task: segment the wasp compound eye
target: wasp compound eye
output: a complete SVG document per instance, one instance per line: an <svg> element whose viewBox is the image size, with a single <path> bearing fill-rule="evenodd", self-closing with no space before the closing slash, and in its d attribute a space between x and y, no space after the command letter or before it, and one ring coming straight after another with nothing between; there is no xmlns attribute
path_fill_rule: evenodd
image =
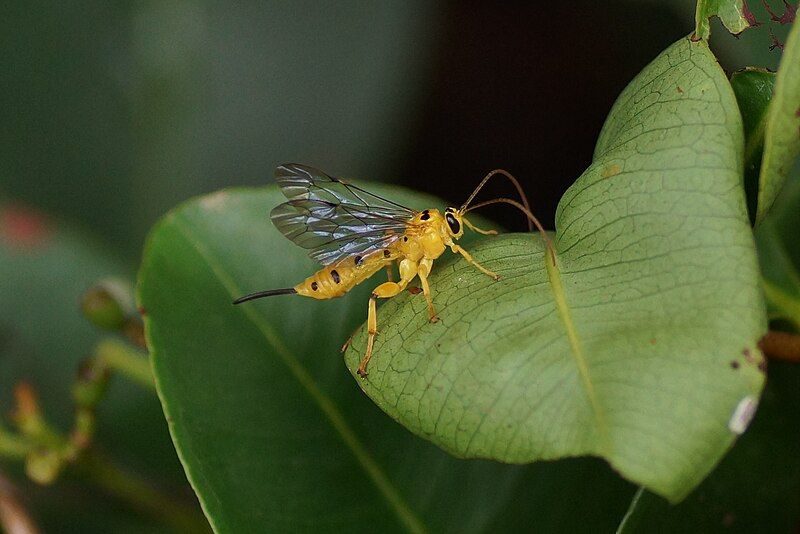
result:
<svg viewBox="0 0 800 534"><path fill-rule="evenodd" d="M446 221L450 229L453 234L459 234L461 226L459 222L453 215L453 214L448 212L446 215Z"/></svg>

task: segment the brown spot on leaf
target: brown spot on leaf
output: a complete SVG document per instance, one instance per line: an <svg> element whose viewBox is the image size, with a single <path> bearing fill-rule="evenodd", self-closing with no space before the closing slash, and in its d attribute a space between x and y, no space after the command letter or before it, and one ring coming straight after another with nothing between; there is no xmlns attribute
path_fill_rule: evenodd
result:
<svg viewBox="0 0 800 534"><path fill-rule="evenodd" d="M655 345L657 341L656 338L651 338L649 341L651 345Z"/></svg>
<svg viewBox="0 0 800 534"><path fill-rule="evenodd" d="M676 87L678 93L683 94L684 92L684 90L679 86Z"/></svg>
<svg viewBox="0 0 800 534"><path fill-rule="evenodd" d="M730 363L730 367L735 370L739 368L740 366L739 362L735 360L732 360Z"/></svg>
<svg viewBox="0 0 800 534"><path fill-rule="evenodd" d="M142 316L146 316L147 315L147 311L143 306L139 306L137 309L138 313Z"/></svg>
<svg viewBox="0 0 800 534"><path fill-rule="evenodd" d="M800 117L800 107L798 107L798 108L795 112L795 116L798 117Z"/></svg>
<svg viewBox="0 0 800 534"><path fill-rule="evenodd" d="M621 167L617 164L613 164L604 168L602 174L602 178L605 179L618 175L621 171Z"/></svg>
<svg viewBox="0 0 800 534"><path fill-rule="evenodd" d="M43 245L49 236L50 232L43 217L35 211L19 206L5 206L0 213L0 237L10 245L18 248L29 249Z"/></svg>

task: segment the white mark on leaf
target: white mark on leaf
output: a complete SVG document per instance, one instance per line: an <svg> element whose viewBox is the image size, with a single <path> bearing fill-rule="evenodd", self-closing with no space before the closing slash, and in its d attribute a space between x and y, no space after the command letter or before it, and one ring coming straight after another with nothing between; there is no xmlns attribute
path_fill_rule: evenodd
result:
<svg viewBox="0 0 800 534"><path fill-rule="evenodd" d="M745 431L755 414L758 403L757 398L752 395L748 395L739 402L730 419L728 425L729 430L735 434L740 435Z"/></svg>

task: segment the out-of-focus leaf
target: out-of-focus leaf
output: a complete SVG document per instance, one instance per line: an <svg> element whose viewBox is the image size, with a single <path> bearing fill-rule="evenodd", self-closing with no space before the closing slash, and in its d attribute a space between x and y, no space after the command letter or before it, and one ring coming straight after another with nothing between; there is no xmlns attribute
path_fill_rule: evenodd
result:
<svg viewBox="0 0 800 534"><path fill-rule="evenodd" d="M795 179L790 181L776 202L774 207L756 231L756 236L765 292L770 318L787 322L800 332L800 253L798 242L798 228L800 228L800 180Z"/></svg>
<svg viewBox="0 0 800 534"><path fill-rule="evenodd" d="M20 380L29 381L40 395L45 416L64 430L69 429L73 419L71 389L81 360L89 355L95 343L102 334L80 315L81 294L98 279L110 276L129 277L130 269L123 267L114 255L76 232L61 227L31 210L17 204L1 203L0 208L0 306L0 411L6 414L12 409L12 386ZM97 443L123 465L169 487L177 487L185 483L169 439L158 402L152 392L117 379L99 409ZM67 478L48 488L37 488L32 483L16 478L26 496L32 499L34 516L47 531L107 532L110 528L159 528L118 502Z"/></svg>
<svg viewBox="0 0 800 534"><path fill-rule="evenodd" d="M731 77L731 85L735 93L743 121L745 136L744 163L744 176L748 207L748 211L751 215L751 220L755 219L758 197L759 178L764 141L764 132L767 119L767 109L773 93L775 82L775 73L761 69L749 68L734 73Z"/></svg>
<svg viewBox="0 0 800 534"><path fill-rule="evenodd" d="M117 244L129 257L138 258L145 233L163 212L189 196L235 183L263 184L279 160L309 162L334 171L350 171L364 177L383 171L385 179L394 176L403 144L414 124L411 109L423 97L426 68L435 56L439 8L430 2L369 3L353 0L310 6L297 3L220 3L185 0L145 0L128 4L39 2L34 10L27 1L7 0L0 21L4 65L0 95L0 191L80 222Z"/></svg>
<svg viewBox="0 0 800 534"><path fill-rule="evenodd" d="M286 295L233 307L231 300L253 290L292 286L319 267L274 228L267 215L270 208L285 200L275 187L262 189L225 191L184 204L159 223L149 239L140 273L139 300L147 312L146 324L160 395L185 468L217 532L301 531L396 532L402 531L461 532L535 531L548 532L609 530L622 514L633 490L597 460L575 460L521 467L482 461L460 461L414 436L387 418L356 388L342 364L339 347L366 315L368 295L375 281L366 282L341 299L326 302ZM372 191L415 208L442 206L436 199L394 188L368 186Z"/></svg>
<svg viewBox="0 0 800 534"><path fill-rule="evenodd" d="M774 94L769 108L764 137L764 146L759 185L758 206L756 223L762 222L776 199L800 152L800 24L794 23L785 47L776 78Z"/></svg>
<svg viewBox="0 0 800 534"><path fill-rule="evenodd" d="M504 277L496 283L461 260L441 260L434 268L431 283L441 322L429 324L423 299L402 294L378 309L378 336L367 380L355 379L374 401L401 424L457 455L521 462L581 455L603 456L625 477L673 500L680 500L703 480L745 427L764 383L757 343L767 328L756 257L741 184L743 138L739 110L727 79L704 42L682 39L653 61L619 97L600 136L593 164L563 196L556 219L555 266L537 236L507 235L483 240L471 250L477 260ZM359 331L345 357L354 375L366 343L365 329Z"/></svg>

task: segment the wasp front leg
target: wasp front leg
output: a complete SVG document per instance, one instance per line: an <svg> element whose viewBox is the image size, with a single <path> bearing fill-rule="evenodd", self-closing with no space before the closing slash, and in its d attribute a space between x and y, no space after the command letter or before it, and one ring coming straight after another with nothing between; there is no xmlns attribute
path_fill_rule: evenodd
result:
<svg viewBox="0 0 800 534"><path fill-rule="evenodd" d="M417 274L418 267L416 262L406 259L400 262L399 269L401 278L399 282L386 282L376 287L373 292L369 300L367 325L368 329L368 335L367 348L358 368L357 372L360 377L366 378L367 374L366 370L368 363L372 356L375 338L378 332L377 327L377 311L376 300L379 298L390 298L402 292L411 281Z"/></svg>
<svg viewBox="0 0 800 534"><path fill-rule="evenodd" d="M430 274L433 264L433 260L424 258L419 262L418 269L418 273L422 287L423 293L426 299L429 317L430 322L434 323L438 321L438 318L433 304L428 281L428 275Z"/></svg>
<svg viewBox="0 0 800 534"><path fill-rule="evenodd" d="M499 233L495 230L485 230L478 227L472 224L469 220L464 217L462 220L467 227L474 231L483 235L496 235Z"/></svg>
<svg viewBox="0 0 800 534"><path fill-rule="evenodd" d="M462 255L467 262L474 266L482 272L487 275L491 277L496 281L500 279L499 275L485 268L473 259L473 257L464 249L456 244L452 244L451 248L453 252Z"/></svg>

